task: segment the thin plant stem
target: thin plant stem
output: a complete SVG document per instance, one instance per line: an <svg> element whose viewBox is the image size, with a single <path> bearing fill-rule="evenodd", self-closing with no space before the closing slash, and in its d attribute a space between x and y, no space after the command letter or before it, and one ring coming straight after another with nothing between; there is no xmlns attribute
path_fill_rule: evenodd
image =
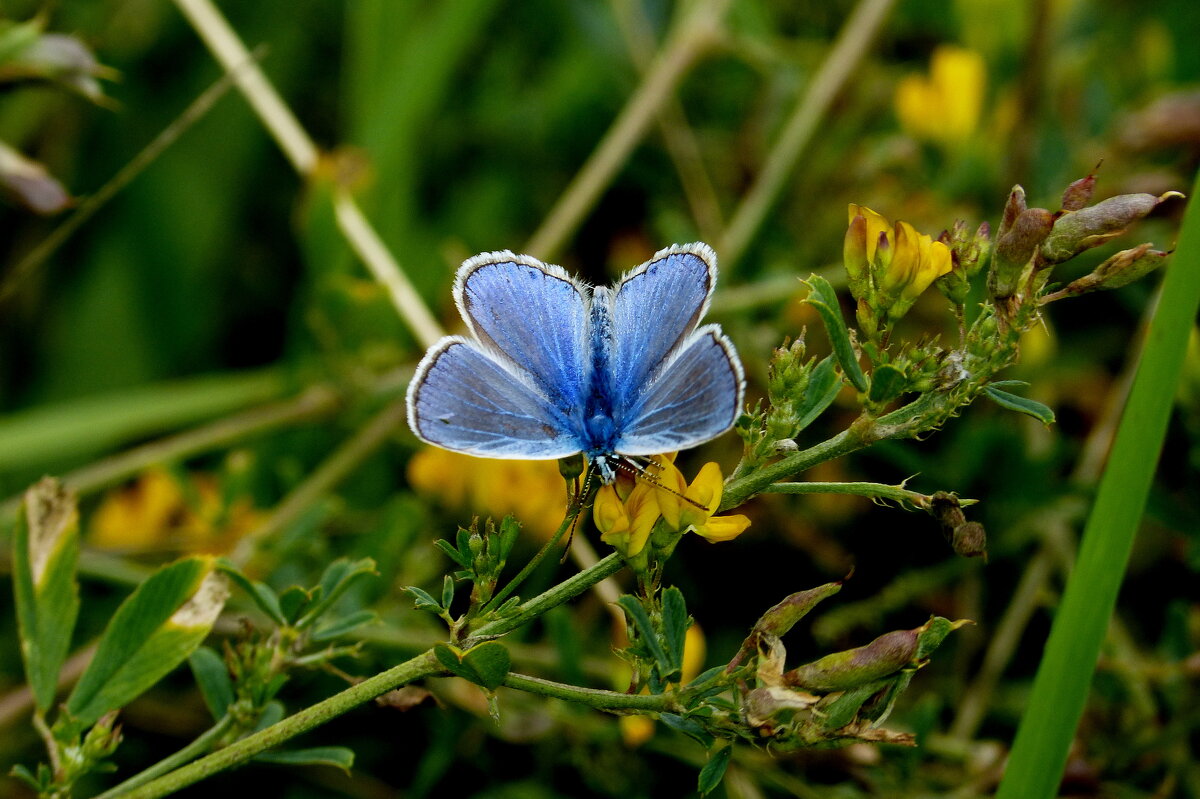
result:
<svg viewBox="0 0 1200 799"><path fill-rule="evenodd" d="M250 409L202 426L139 446L105 458L63 475L63 483L80 495L88 494L125 480L147 467L182 459L226 445L250 436L290 424L324 416L340 406L341 395L329 385L315 385L305 390L295 398ZM19 493L0 503L0 523L15 518L22 499Z"/></svg>
<svg viewBox="0 0 1200 799"><path fill-rule="evenodd" d="M190 762L212 748L233 724L234 720L232 715L226 714L215 724L187 745L176 752L101 794L97 795L94 799L113 799L141 786Z"/></svg>
<svg viewBox="0 0 1200 799"><path fill-rule="evenodd" d="M714 240L723 226L720 204L714 187L702 159L699 145L689 125L682 104L673 93L664 102L658 116L658 125L669 155L674 165L701 237L706 240ZM648 30L649 26L639 0L612 0L611 4L618 26L624 39L632 62L643 77L650 65L654 41Z"/></svg>
<svg viewBox="0 0 1200 799"><path fill-rule="evenodd" d="M693 8L671 33L641 82L587 161L577 173L550 212L526 244L524 251L541 258L552 258L557 254L577 228L652 124L682 78L701 55L716 41L721 20L731 0L698 0Z"/></svg>
<svg viewBox="0 0 1200 799"><path fill-rule="evenodd" d="M777 142L772 148L757 179L735 212L717 247L724 268L729 269L740 261L792 173L800 156L815 134L837 95L843 88L872 44L895 0L861 0L847 20L831 50L789 117Z"/></svg>
<svg viewBox="0 0 1200 799"><path fill-rule="evenodd" d="M505 678L503 684L507 687L552 698L561 699L585 705L598 710L635 710L657 712L672 712L678 710L678 702L673 694L633 694L597 689L580 687L510 672Z"/></svg>
<svg viewBox="0 0 1200 799"><path fill-rule="evenodd" d="M258 754L312 729L360 705L401 686L443 672L435 656L431 649L401 664L350 687L279 722L159 778L126 795L130 799L152 799L170 794L213 774L246 761ZM615 553L598 562L593 568L579 573L523 604L516 615L481 626L472 636L476 643L482 638L494 638L516 629L536 617L584 592L622 567L623 562ZM467 649L473 644L468 640L464 645Z"/></svg>
<svg viewBox="0 0 1200 799"><path fill-rule="evenodd" d="M432 651L427 651L403 663L354 685L283 720L189 764L168 773L125 795L129 799L151 799L168 795L218 772L246 761L258 754L314 728L356 707L398 687L441 672L441 667Z"/></svg>
<svg viewBox="0 0 1200 799"><path fill-rule="evenodd" d="M187 19L220 64L230 73L236 65L246 64L246 68L233 74L238 88L298 174L307 179L313 175L321 157L318 148L257 65L249 62L249 54L244 44L211 0L174 0L176 6ZM339 228L356 254L363 262L376 280L386 288L395 307L414 335L425 346L430 346L443 336L444 332L398 263L381 241L352 196L339 188L334 199L335 213Z"/></svg>
<svg viewBox="0 0 1200 799"><path fill-rule="evenodd" d="M392 401L323 462L278 505L263 524L243 536L229 557L234 563L243 566L252 558L259 544L292 524L314 503L349 476L367 457L377 450L406 419L406 404L399 401Z"/></svg>
<svg viewBox="0 0 1200 799"><path fill-rule="evenodd" d="M533 619L562 604L590 588L618 571L624 566L624 560L615 552L598 561L592 568L577 573L538 596L522 604L516 613L510 616L486 623L471 632L471 638L463 645L469 647L472 643L500 636L519 628Z"/></svg>
<svg viewBox="0 0 1200 799"><path fill-rule="evenodd" d="M193 125L208 113L233 85L238 71L243 69L260 54L257 50L254 56L247 54L248 61L229 70L187 106L184 111L99 189L80 203L75 212L25 255L9 272L0 285L0 303L16 292L23 281L53 255L79 228L146 169Z"/></svg>
<svg viewBox="0 0 1200 799"><path fill-rule="evenodd" d="M899 486L867 482L784 482L768 485L762 493L799 494L838 494L862 496L874 499L885 499L907 504L922 510L929 510L932 500L931 496L912 491ZM958 499L960 506L964 507L975 504L979 500L967 499Z"/></svg>
<svg viewBox="0 0 1200 799"><path fill-rule="evenodd" d="M485 605L480 613L485 614L497 607L513 593L543 561L549 553L558 543L575 522L579 515L580 504L573 503L555 532L552 536L512 579Z"/></svg>

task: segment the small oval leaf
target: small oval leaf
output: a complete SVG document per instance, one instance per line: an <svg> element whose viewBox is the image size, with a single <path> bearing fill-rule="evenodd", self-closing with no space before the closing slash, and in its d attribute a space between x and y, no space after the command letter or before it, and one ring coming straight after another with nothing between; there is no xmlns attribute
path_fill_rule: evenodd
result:
<svg viewBox="0 0 1200 799"><path fill-rule="evenodd" d="M990 385L984 388L984 393L992 400L1002 407L1034 417L1047 426L1055 422L1055 415L1052 409L1042 403L1001 390Z"/></svg>

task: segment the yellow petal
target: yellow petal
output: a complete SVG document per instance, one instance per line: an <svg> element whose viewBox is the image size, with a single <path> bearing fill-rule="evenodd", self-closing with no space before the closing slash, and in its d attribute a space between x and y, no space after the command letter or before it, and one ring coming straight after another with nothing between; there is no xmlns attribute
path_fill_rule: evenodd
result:
<svg viewBox="0 0 1200 799"><path fill-rule="evenodd" d="M750 519L743 515L737 514L733 515L712 517L704 526L695 528L695 532L711 542L729 541L737 537L750 526Z"/></svg>
<svg viewBox="0 0 1200 799"><path fill-rule="evenodd" d="M612 485L603 485L597 492L593 505L593 519L597 529L601 531L602 535L620 529L622 530L628 528L629 520L623 504L617 496L615 489Z"/></svg>
<svg viewBox="0 0 1200 799"><path fill-rule="evenodd" d="M975 51L955 46L938 46L932 56L930 72L931 82L938 94L940 102L940 139L952 143L964 140L974 132L980 115L986 86L986 66L981 55Z"/></svg>
<svg viewBox="0 0 1200 799"><path fill-rule="evenodd" d="M888 219L869 208L852 203L848 207L848 222L853 221L854 217L860 215L866 220L866 251L868 263L873 262L878 246L880 234L888 233L892 228L892 224Z"/></svg>

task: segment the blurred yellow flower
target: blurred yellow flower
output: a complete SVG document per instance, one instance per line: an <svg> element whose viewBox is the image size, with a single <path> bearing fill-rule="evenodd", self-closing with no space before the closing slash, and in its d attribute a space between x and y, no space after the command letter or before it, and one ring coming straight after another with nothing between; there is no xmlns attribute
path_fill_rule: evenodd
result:
<svg viewBox="0 0 1200 799"><path fill-rule="evenodd" d="M210 475L190 474L185 485L164 469L152 469L145 472L131 485L110 491L90 519L88 539L90 545L97 548L127 552L171 549L214 554L226 552L247 532L263 522L267 514L254 508L247 499L241 499L225 508L216 482Z"/></svg>
<svg viewBox="0 0 1200 799"><path fill-rule="evenodd" d="M559 473L556 461L527 461L477 458L428 446L414 455L408 466L408 481L416 492L436 499L446 507L499 518L511 514L534 534L547 539L555 532L563 519L566 506L566 496L563 477Z"/></svg>
<svg viewBox="0 0 1200 799"><path fill-rule="evenodd" d="M929 75L908 75L897 83L894 99L896 114L903 129L914 137L951 147L962 144L974 133L980 116L986 87L986 65L979 52L952 45L941 45L936 48L932 56Z"/></svg>

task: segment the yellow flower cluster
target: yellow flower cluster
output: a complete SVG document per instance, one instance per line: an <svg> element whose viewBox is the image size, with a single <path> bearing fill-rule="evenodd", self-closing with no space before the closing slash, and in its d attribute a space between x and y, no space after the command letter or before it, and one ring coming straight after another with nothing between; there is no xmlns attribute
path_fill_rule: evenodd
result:
<svg viewBox="0 0 1200 799"><path fill-rule="evenodd" d="M662 518L671 530L695 532L710 541L727 541L737 537L749 527L750 521L745 515L714 516L722 498L723 478L719 466L713 462L707 463L690 485L673 462L674 454L653 457L659 468L649 467L654 480L636 479L631 486L625 481L603 486L597 492L593 508L593 518L603 540L613 546L626 558L632 558L642 551L657 521Z"/></svg>
<svg viewBox="0 0 1200 799"><path fill-rule="evenodd" d="M428 447L416 453L408 465L409 483L418 493L435 498L448 508L466 508L472 512L497 518L512 514L526 529L543 538L549 538L562 522L566 501L564 482L555 461L529 461L476 458L434 447Z"/></svg>
<svg viewBox="0 0 1200 799"><path fill-rule="evenodd" d="M132 485L108 492L90 520L88 541L91 546L101 549L131 552L170 550L215 554L225 553L247 532L263 522L267 514L254 508L247 499L238 500L230 507L225 506L216 481L209 475L191 474L182 482L164 469L152 469L143 473Z"/></svg>
<svg viewBox="0 0 1200 799"><path fill-rule="evenodd" d="M866 207L851 203L848 208L849 224L844 245L844 258L854 295L877 313L886 313L891 320L899 319L907 312L918 297L938 278L950 272L953 266L951 251L946 244L919 233L908 222L898 221L893 225L888 219Z"/></svg>
<svg viewBox="0 0 1200 799"><path fill-rule="evenodd" d="M980 53L956 46L942 45L935 50L932 56L929 75L909 75L899 81L896 87L894 102L900 125L913 137L934 142L946 147L956 147L967 141L976 129L982 108L986 86L986 66Z"/></svg>

